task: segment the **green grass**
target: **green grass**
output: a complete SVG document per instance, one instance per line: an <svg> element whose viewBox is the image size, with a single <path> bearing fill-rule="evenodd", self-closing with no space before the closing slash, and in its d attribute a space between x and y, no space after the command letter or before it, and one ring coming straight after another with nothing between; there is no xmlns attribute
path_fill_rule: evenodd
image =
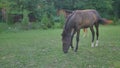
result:
<svg viewBox="0 0 120 68"><path fill-rule="evenodd" d="M32 30L16 32L4 32L0 33L0 68L120 68L120 26L100 26L100 33L99 42L99 46L94 48L91 48L90 43L91 45L91 34L89 30L88 35L88 36L84 38L83 37L83 31L81 31L79 46L78 52L76 53L69 49L69 52L66 54L65 55L62 51L62 46L61 37L62 29L58 29L40 30Z"/></svg>

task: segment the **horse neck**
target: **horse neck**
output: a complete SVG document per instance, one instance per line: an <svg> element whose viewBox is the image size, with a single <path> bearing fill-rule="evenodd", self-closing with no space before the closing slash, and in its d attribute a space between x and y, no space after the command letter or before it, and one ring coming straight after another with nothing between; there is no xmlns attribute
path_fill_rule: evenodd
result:
<svg viewBox="0 0 120 68"><path fill-rule="evenodd" d="M67 34L71 34L73 25L72 26L72 22L70 22L71 17L75 14L73 13L72 13L67 17L66 22L64 28L64 29Z"/></svg>
<svg viewBox="0 0 120 68"><path fill-rule="evenodd" d="M70 26L66 27L65 26L64 30L66 34L67 35L71 35L72 29L72 27Z"/></svg>

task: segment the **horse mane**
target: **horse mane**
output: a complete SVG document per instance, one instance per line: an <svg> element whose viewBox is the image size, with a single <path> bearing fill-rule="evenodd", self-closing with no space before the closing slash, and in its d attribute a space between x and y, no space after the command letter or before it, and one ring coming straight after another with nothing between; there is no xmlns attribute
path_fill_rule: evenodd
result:
<svg viewBox="0 0 120 68"><path fill-rule="evenodd" d="M72 12L73 13L69 14L67 18L65 23L64 28L62 35L63 37L65 35L70 28L69 23L70 18L72 17L74 13Z"/></svg>

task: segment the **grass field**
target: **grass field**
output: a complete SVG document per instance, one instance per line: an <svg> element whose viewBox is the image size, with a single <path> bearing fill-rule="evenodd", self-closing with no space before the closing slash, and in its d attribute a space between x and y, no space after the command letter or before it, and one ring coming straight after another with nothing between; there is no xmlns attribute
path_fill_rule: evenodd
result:
<svg viewBox="0 0 120 68"><path fill-rule="evenodd" d="M99 42L99 46L94 48L91 48L90 43L91 45L91 34L89 30L88 35L88 36L84 38L83 37L83 31L81 31L80 40L78 51L77 53L73 52L70 48L68 54L64 54L62 51L62 46L61 37L62 29L58 29L40 30L32 30L16 32L4 32L0 33L0 68L120 68L120 26L100 26L100 33Z"/></svg>

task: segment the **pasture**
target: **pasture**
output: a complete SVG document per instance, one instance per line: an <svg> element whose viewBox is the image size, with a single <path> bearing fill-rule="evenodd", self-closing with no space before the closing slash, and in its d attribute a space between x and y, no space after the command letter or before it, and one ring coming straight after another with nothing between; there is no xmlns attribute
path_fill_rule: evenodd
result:
<svg viewBox="0 0 120 68"><path fill-rule="evenodd" d="M91 45L91 33L89 29L88 30L88 36L84 38L83 37L83 30L81 30L80 40L79 45L78 52L76 53L70 49L69 48L69 52L66 54L63 53L62 48L62 44L61 37L62 29L57 29L39 30L32 30L16 32L4 32L0 33L0 68L120 68L120 26L113 26L109 25L111 26L100 26L99 46L97 47L92 48ZM75 38L74 39L75 41ZM75 45L75 42L74 43Z"/></svg>

